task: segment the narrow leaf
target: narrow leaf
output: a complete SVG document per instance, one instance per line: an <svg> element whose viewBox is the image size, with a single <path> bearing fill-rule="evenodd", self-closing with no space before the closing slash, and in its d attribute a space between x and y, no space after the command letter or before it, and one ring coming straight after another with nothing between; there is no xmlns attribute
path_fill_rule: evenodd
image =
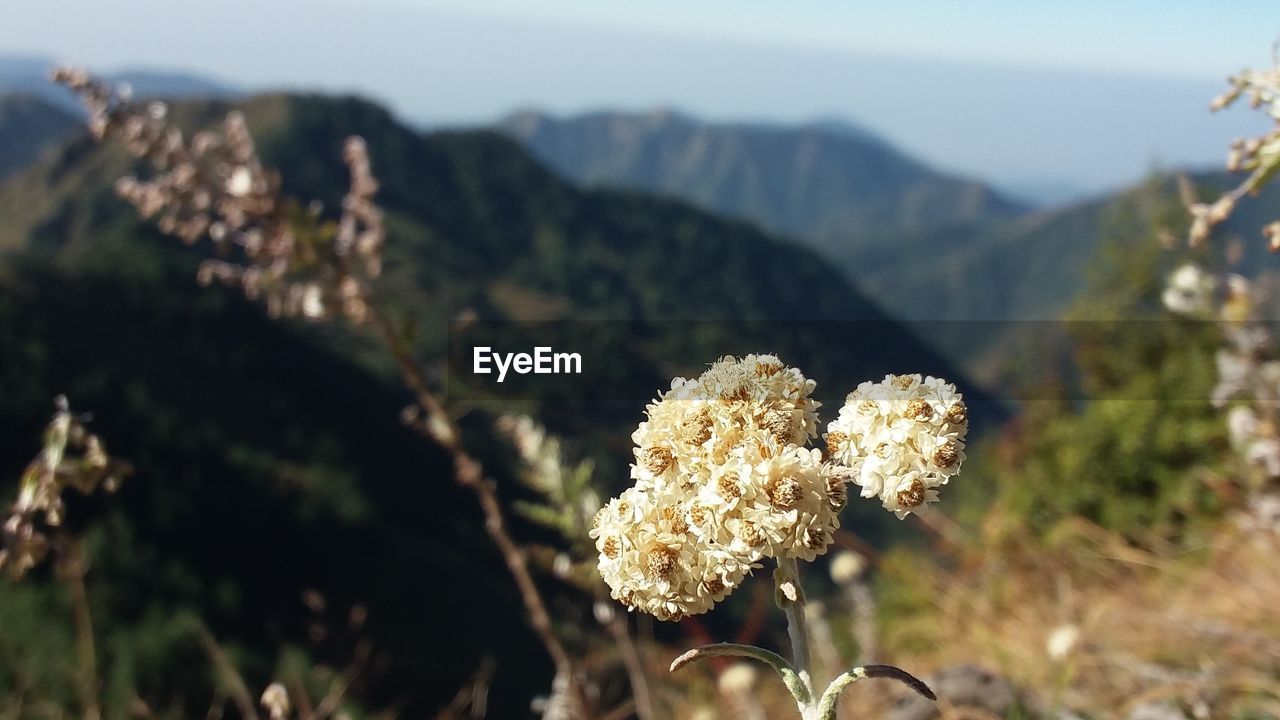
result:
<svg viewBox="0 0 1280 720"><path fill-rule="evenodd" d="M759 647L730 643L719 643L693 649L676 658L670 666L670 671L674 672L695 661L714 656L735 656L751 658L768 664L780 675L784 683L800 706L806 705L810 700L809 692L795 671L785 659L777 654Z"/></svg>
<svg viewBox="0 0 1280 720"><path fill-rule="evenodd" d="M839 698L848 685L865 678L884 678L897 680L931 701L937 701L935 693L921 680L899 668L887 665L870 665L854 668L836 678L828 687L821 697L818 710L818 720L836 720Z"/></svg>

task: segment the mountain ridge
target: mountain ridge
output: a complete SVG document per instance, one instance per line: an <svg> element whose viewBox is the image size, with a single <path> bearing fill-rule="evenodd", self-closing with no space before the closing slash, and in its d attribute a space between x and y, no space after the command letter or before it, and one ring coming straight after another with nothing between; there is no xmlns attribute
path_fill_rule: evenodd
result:
<svg viewBox="0 0 1280 720"><path fill-rule="evenodd" d="M1028 207L977 181L935 171L881 139L849 123L822 120L796 125L749 122L704 122L672 109L644 112L603 111L560 118L529 109L507 117L495 126L521 141L534 155L568 178L583 185L627 187L679 198L711 211L756 222L766 229L802 239L819 250L873 230L913 230L983 217L1017 215Z"/></svg>
<svg viewBox="0 0 1280 720"><path fill-rule="evenodd" d="M243 92L228 83L191 72L170 72L142 67L126 68L103 75L104 79L114 84L127 86L135 99L181 99L214 98L230 99L244 96ZM70 91L50 81L53 70L60 64L52 58L38 55L0 55L0 95L9 93L33 95L79 117L83 114L78 101Z"/></svg>
<svg viewBox="0 0 1280 720"><path fill-rule="evenodd" d="M0 179L36 161L41 155L78 132L81 124L75 116L61 108L36 96L23 93L0 94Z"/></svg>

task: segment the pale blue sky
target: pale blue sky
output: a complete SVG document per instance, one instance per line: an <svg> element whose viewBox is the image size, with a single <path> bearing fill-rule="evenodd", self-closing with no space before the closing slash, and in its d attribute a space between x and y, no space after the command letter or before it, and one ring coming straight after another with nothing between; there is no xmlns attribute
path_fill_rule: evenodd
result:
<svg viewBox="0 0 1280 720"><path fill-rule="evenodd" d="M438 0L431 7L509 18L539 19L591 27L639 30L713 39L742 41L776 46L1037 65L1064 68L1115 70L1123 67L1138 72L1197 77L1220 77L1219 68L1255 62L1259 43L1264 50L1280 31L1280 14L1260 1L1112 0L917 0L913 2L841 2L837 0L698 0L556 0L552 2L523 2L519 0ZM373 0L383 7L422 8L427 4L410 0ZM1267 13L1274 17L1270 28L1265 21Z"/></svg>
<svg viewBox="0 0 1280 720"><path fill-rule="evenodd" d="M829 0L698 0L558 0L543 2L508 0L219 0L39 0L8 0L0 19L0 53L39 53L106 69L138 66L196 71L251 88L287 86L356 91L387 102L404 116L417 121L463 123L491 120L517 107L539 107L562 113L605 108L675 107L710 118L792 121L839 116L862 124L933 164L1009 184L1058 180L1098 190L1138 178L1154 163L1219 163L1230 138L1259 125L1243 113L1213 118L1203 111L1228 71L1269 62L1271 44L1280 32L1280 7L1261 2L1111 1L1042 2L995 0L858 3Z"/></svg>

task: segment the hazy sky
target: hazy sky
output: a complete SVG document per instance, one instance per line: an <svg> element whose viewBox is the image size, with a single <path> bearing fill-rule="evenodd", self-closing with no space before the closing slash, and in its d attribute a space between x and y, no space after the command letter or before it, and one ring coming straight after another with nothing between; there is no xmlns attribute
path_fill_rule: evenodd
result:
<svg viewBox="0 0 1280 720"><path fill-rule="evenodd" d="M1280 26L1280 9L1263 2L1105 1L1043 2L1012 1L839 3L834 0L645 0L432 0L317 0L146 0L106 2L95 0L7 0L0 18L0 53L35 53L109 69L142 66L193 71L252 88L294 86L356 91L387 102L414 121L464 123L491 120L517 107L537 107L563 113L612 107L635 109L670 106L711 118L797 120L834 116L858 122L935 165L1009 184L1058 181L1099 189L1137 178L1154 163L1220 163L1229 138L1261 125L1244 112L1217 118L1204 111L1225 73L1267 63Z"/></svg>

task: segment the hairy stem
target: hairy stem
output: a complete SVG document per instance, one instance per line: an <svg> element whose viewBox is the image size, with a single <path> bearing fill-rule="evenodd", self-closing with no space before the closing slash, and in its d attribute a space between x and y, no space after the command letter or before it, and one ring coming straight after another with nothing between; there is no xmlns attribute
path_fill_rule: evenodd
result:
<svg viewBox="0 0 1280 720"><path fill-rule="evenodd" d="M805 600L796 561L792 558L779 558L775 579L777 590L777 600L785 614L792 653L792 666L807 690L810 699L813 695L813 682L811 676L811 667L807 625L804 606Z"/></svg>

